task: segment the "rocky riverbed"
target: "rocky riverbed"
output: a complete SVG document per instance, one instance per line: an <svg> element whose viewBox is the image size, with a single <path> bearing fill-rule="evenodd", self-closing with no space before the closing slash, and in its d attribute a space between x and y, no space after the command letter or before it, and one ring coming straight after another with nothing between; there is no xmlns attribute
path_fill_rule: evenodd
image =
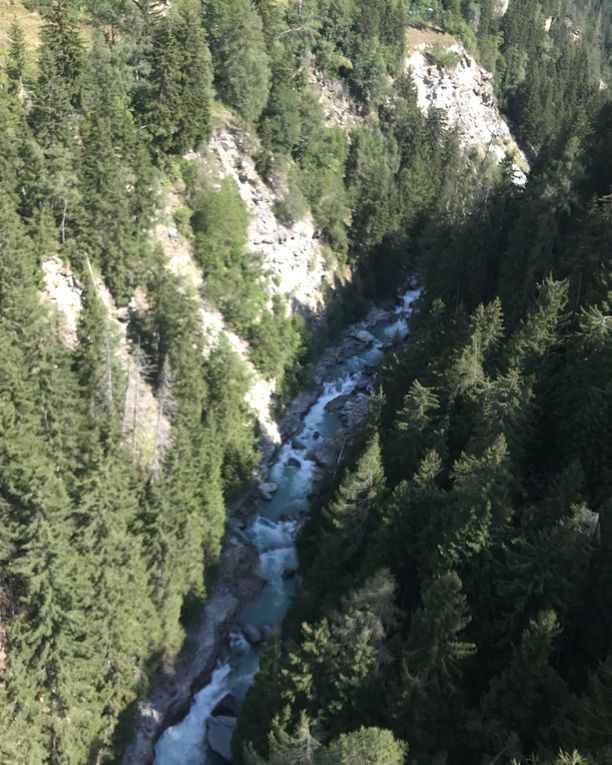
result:
<svg viewBox="0 0 612 765"><path fill-rule="evenodd" d="M418 295L412 290L394 310L375 309L360 323L347 329L341 341L326 352L316 367L314 389L298 394L287 408L279 424L284 446L290 452L283 458L283 450L271 450L264 442L262 464L258 484L230 509L226 537L217 579L208 596L200 623L190 631L183 649L174 663L164 667L154 680L149 695L138 703L134 724L134 736L123 756L122 765L150 765L155 755L155 742L163 731L177 722L189 711L195 693L215 676L217 681L225 681L228 675L215 670L220 660L230 652L239 657L243 651L240 644L255 646L264 642L270 628L244 624L243 612L250 602L263 598L271 580L262 561L268 555L275 575L287 590L283 597L288 600L297 568L292 551L276 542L267 543L266 536L283 535L291 542L299 525L299 518L307 509L300 509L298 515L275 518L273 522L263 519L260 527L253 523L267 503L272 506L279 485L270 478L282 468L305 473L311 483L313 474L308 464L321 471L335 466L345 448L356 436L368 412L368 394L372 389L383 348L397 332L403 336L407 331L408 303ZM307 416L316 406L339 419L332 438L310 429L303 444L300 440ZM227 754L226 740L233 730L233 722L226 720L212 723L213 733L211 743L221 742L215 750ZM258 653L244 673L247 682L251 681L258 663ZM330 392L341 374L349 381L337 395ZM167 762L196 762L189 759L161 760L157 757L157 765ZM214 717L215 700L211 696L209 717ZM198 695L207 698L206 690ZM279 458L284 459L283 465L278 465Z"/></svg>

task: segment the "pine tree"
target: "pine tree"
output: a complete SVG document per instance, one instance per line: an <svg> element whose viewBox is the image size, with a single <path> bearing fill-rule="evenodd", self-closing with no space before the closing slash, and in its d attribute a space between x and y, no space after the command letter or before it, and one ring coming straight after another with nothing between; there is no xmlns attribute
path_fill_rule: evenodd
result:
<svg viewBox="0 0 612 765"><path fill-rule="evenodd" d="M79 98L79 80L82 70L82 46L79 35L76 15L74 9L68 0L52 0L44 15L44 21L42 35L42 42L45 53L44 65L51 64L68 91L71 101L76 104Z"/></svg>
<svg viewBox="0 0 612 765"><path fill-rule="evenodd" d="M270 733L268 742L269 756L264 760L256 754L252 746L247 750L245 758L245 765L283 765L290 762L296 765L314 765L320 761L317 755L321 745L311 733L309 720L306 715L302 714L299 719L293 732L289 733L281 726L280 721L276 720Z"/></svg>
<svg viewBox="0 0 612 765"><path fill-rule="evenodd" d="M120 451L105 457L101 454L91 461L97 466L79 486L80 498L75 511L77 532L75 543L87 565L87 646L90 651L90 661L96 665L95 703L100 712L100 742L110 743L116 718L133 698L135 676L158 640L157 616L149 598L145 562L139 537L135 532L138 509L138 500L129 466L124 453Z"/></svg>
<svg viewBox="0 0 612 765"><path fill-rule="evenodd" d="M539 611L552 608L562 616L577 604L585 582L586 569L591 553L593 529L591 512L583 505L574 505L552 526L533 533L526 531L510 543L497 563L495 576L497 595L496 606L504 617L502 629L503 641L511 640L518 630L522 629L528 619L534 618Z"/></svg>
<svg viewBox="0 0 612 765"><path fill-rule="evenodd" d="M247 0L206 0L204 7L213 58L216 84L223 98L249 123L255 123L259 118L268 100L270 84L270 69L261 19Z"/></svg>
<svg viewBox="0 0 612 765"><path fill-rule="evenodd" d="M433 691L442 694L453 692L461 675L463 662L474 654L475 646L471 643L458 639L470 621L466 598L462 591L462 583L457 575L452 572L438 576L425 584L422 593L422 606L413 616L411 629L404 655L407 675L417 678Z"/></svg>
<svg viewBox="0 0 612 765"><path fill-rule="evenodd" d="M107 436L116 437L118 426L118 400L122 385L119 363L116 353L117 339L113 334L108 312L97 293L97 288L91 267L88 262L85 269L86 285L83 295L81 312L79 316L78 333L79 341L74 361L75 369L79 376L88 401L89 423L101 439Z"/></svg>
<svg viewBox="0 0 612 765"><path fill-rule="evenodd" d="M152 201L150 189L151 179L147 177L147 163L142 163L143 145L128 107L128 95L122 81L125 72L114 59L112 51L99 34L95 39L87 73L90 84L86 101L87 113L80 130L82 143L80 177L81 196L87 203L80 220L79 231L86 252L94 264L100 267L116 299L126 303L138 278L142 275L147 257L147 244L143 229L149 225ZM114 224L109 230L108 220L113 220Z"/></svg>
<svg viewBox="0 0 612 765"><path fill-rule="evenodd" d="M451 561L456 565L483 551L496 540L508 533L512 510L510 498L511 477L509 471L507 447L504 437L500 435L491 446L480 455L463 455L453 466L453 487L449 498L453 511L449 516L440 541L439 563L442 567Z"/></svg>
<svg viewBox="0 0 612 765"><path fill-rule="evenodd" d="M9 44L6 67L6 71L9 82L9 92L18 93L21 89L26 66L26 52L25 37L23 29L17 22L12 22L9 29Z"/></svg>
<svg viewBox="0 0 612 765"><path fill-rule="evenodd" d="M76 131L76 120L71 101L74 83L62 75L63 62L56 50L56 42L45 42L43 37L43 43L39 56L39 76L33 92L33 105L30 114L30 123L35 137L43 151L48 177L48 185L44 190L47 203L59 228L62 244L66 241L68 227L76 220L80 199L78 191L78 152L75 139Z"/></svg>
<svg viewBox="0 0 612 765"><path fill-rule="evenodd" d="M440 402L435 390L421 384L419 380L415 380L412 384L404 399L404 405L397 413L394 428L395 432L388 447L389 460L395 469L389 476L392 481L394 477L409 475L415 471L424 454L432 448L439 439L439 434L433 430L432 426L436 423Z"/></svg>
<svg viewBox="0 0 612 765"><path fill-rule="evenodd" d="M289 656L289 669L283 673L287 680L287 696L294 708L303 709L317 722L326 724L329 730L340 731L360 708L367 703L372 687L385 661L385 637L395 623L394 584L387 571L381 570L367 580L363 586L346 597L339 611L313 625L303 623L301 640L298 650Z"/></svg>
<svg viewBox="0 0 612 765"><path fill-rule="evenodd" d="M525 752L533 752L537 740L545 739L552 723L562 715L567 701L567 688L549 662L555 640L560 633L560 628L554 611L542 611L530 622L521 635L520 642L513 649L510 661L502 672L492 682L490 688L482 702L482 710L487 718L498 718L509 732L513 731L518 734Z"/></svg>
<svg viewBox="0 0 612 765"><path fill-rule="evenodd" d="M422 589L422 606L413 615L409 636L404 648L399 682L394 682L393 693L395 728L417 754L430 761L452 746L449 724L450 720L460 721L463 709L461 683L464 666L475 651L475 644L461 639L470 619L466 598L463 593L461 580L453 571L436 577L425 583Z"/></svg>
<svg viewBox="0 0 612 765"><path fill-rule="evenodd" d="M318 554L312 567L316 581L328 586L330 576L339 577L339 583L347 577L362 554L369 535L374 525L374 514L376 503L381 494L384 484L378 435L374 435L359 458L353 471L347 473L339 487L335 498L323 511L325 529Z"/></svg>
<svg viewBox="0 0 612 765"><path fill-rule="evenodd" d="M612 662L608 659L598 667L597 671L590 675L588 691L581 696L570 716L572 730L572 739L579 743L580 747L592 754L597 761L605 762L612 754L609 738L605 732L609 729L612 712ZM563 735L567 731L560 729L559 736Z"/></svg>

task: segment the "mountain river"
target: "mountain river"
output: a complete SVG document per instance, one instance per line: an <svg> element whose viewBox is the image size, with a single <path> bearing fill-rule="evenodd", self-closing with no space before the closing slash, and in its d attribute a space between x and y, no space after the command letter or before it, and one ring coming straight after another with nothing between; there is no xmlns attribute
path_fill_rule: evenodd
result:
<svg viewBox="0 0 612 765"><path fill-rule="evenodd" d="M229 636L229 647L212 676L210 682L195 695L189 713L181 722L165 731L156 744L154 765L223 765L226 761L211 751L206 738L206 722L221 699L230 693L241 702L258 670L259 660L264 644L251 645L245 638L241 627L253 626L263 632L280 626L296 586L296 577L287 578L282 575L297 568L295 536L303 516L308 510L308 496L312 491L314 482L321 474L321 468L304 456L335 435L340 426L339 418L325 409L326 405L339 396L353 392L360 383L365 368L381 364L385 350L397 336L407 336L411 306L419 295L418 290L408 290L394 311L367 328L377 341L335 368L333 378L327 381L321 394L304 418L304 427L298 438L303 448L293 449L294 437L290 438L280 447L268 480L279 486L269 502L264 503L244 532L259 553L258 574L268 582L260 595L241 610L236 628ZM286 464L293 457L293 467Z"/></svg>

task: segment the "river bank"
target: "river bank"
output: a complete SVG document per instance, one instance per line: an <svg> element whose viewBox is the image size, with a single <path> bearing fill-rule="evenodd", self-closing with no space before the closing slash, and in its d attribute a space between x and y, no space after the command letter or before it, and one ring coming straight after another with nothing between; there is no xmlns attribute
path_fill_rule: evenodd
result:
<svg viewBox="0 0 612 765"><path fill-rule="evenodd" d="M232 692L239 697L247 688L257 670L263 641L246 642L244 632L250 626L263 633L280 624L296 583L292 582L297 565L293 540L302 516L308 511L308 495L317 476L333 468L367 416L368 400L384 350L396 335L406 336L409 306L418 293L414 290L407 292L394 310L373 309L363 321L346 329L341 341L325 353L315 369L315 388L298 394L287 408L279 424L283 444L274 452L264 444L259 483L230 509L218 578L206 601L201 622L189 634L175 663L158 674L147 697L139 702L134 723L134 736L123 757L121 765L150 765L155 756L155 743L162 732L179 721L204 698L198 717L206 721L220 692ZM181 739L164 737L155 765L206 762L202 749L205 732L199 723ZM227 668L214 674L218 693L200 691L192 708L193 695L209 682L221 659ZM193 745L186 741L190 734L196 739Z"/></svg>

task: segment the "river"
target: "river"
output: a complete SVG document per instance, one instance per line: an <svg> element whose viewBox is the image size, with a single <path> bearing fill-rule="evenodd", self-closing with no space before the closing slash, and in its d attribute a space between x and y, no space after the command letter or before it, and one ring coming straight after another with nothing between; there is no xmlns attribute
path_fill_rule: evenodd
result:
<svg viewBox="0 0 612 765"><path fill-rule="evenodd" d="M241 610L236 628L230 635L226 655L213 673L210 683L196 694L189 712L181 722L165 731L158 741L155 751L155 765L222 765L226 761L211 751L206 740L206 722L219 701L230 692L240 702L257 674L263 644L251 645L244 637L242 629L248 625L263 631L280 627L296 586L296 577L286 578L283 573L297 568L295 536L300 523L309 508L308 497L322 469L304 456L319 448L324 441L333 437L340 427L339 417L326 411L326 405L339 396L353 392L360 382L365 367L378 366L384 357L384 351L397 336L406 337L412 305L419 294L418 290L410 290L404 294L395 311L367 327L377 341L338 366L325 384L321 394L304 418L304 428L298 437L301 448L293 448L294 438L290 438L280 448L268 479L279 486L270 502L265 503L249 524L245 532L250 542L259 552L258 574L268 582L259 596ZM287 464L292 458L293 466Z"/></svg>

